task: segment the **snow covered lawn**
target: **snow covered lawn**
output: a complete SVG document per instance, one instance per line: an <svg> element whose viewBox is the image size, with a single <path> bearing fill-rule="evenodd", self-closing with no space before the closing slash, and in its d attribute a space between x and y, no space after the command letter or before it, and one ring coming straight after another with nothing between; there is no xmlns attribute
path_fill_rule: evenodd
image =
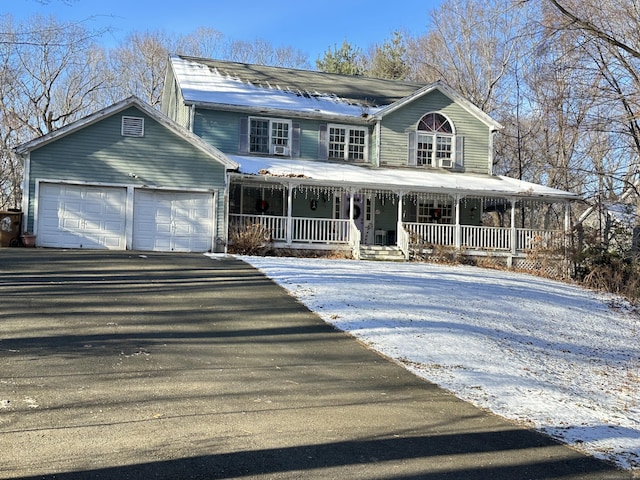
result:
<svg viewBox="0 0 640 480"><path fill-rule="evenodd" d="M462 266L444 266L431 264L370 262L239 256L261 270L329 323L353 335L380 352L401 362L414 373L451 391L461 398L562 440L594 456L614 461L623 468L640 470L640 319L621 307L621 302L574 286L527 275Z"/></svg>

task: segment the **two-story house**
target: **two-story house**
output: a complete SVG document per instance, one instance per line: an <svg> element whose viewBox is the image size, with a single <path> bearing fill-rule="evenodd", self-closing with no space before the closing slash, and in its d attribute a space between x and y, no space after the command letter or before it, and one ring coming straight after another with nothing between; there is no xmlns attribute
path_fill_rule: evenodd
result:
<svg viewBox="0 0 640 480"><path fill-rule="evenodd" d="M346 249L358 259L362 246L376 245L393 248L408 258L411 249L440 245L472 254L488 254L517 258L537 243L561 242L568 223L568 202L578 198L575 194L492 174L494 138L502 126L441 82L428 85L176 56L170 57L160 112L132 97L53 133L24 144L16 150L25 157L25 228L34 231L39 246L184 251L225 251L230 230L257 223L267 229L275 247L310 249Z"/></svg>
<svg viewBox="0 0 640 480"><path fill-rule="evenodd" d="M240 168L230 174L228 216L230 225L262 224L269 230L276 245L303 248L330 248L350 244L356 256L361 245L394 245L407 254L411 245L441 245L477 253L503 253L510 257L531 248L537 240L562 242L565 215L549 228L549 215L542 215L541 204L562 203L577 198L574 194L493 174L493 141L502 126L441 82L429 85L200 59L181 56L171 56L161 109L171 118L226 154Z"/></svg>

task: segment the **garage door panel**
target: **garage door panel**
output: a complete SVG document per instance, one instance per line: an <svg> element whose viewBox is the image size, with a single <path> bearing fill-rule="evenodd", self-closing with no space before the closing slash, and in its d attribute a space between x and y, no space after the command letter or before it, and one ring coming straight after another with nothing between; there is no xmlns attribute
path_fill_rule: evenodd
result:
<svg viewBox="0 0 640 480"><path fill-rule="evenodd" d="M213 211L213 194L209 193L189 192L172 192L141 189L135 192L134 206L133 248L143 250L193 252L203 252L211 250L214 220Z"/></svg>
<svg viewBox="0 0 640 480"><path fill-rule="evenodd" d="M125 234L126 188L78 185L52 184L42 183L39 190L38 231L37 239L38 245L65 248L112 249L126 249Z"/></svg>

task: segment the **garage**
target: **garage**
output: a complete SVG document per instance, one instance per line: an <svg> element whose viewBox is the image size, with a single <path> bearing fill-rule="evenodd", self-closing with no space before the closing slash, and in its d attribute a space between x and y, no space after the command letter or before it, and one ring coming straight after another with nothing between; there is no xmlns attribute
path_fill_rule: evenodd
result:
<svg viewBox="0 0 640 480"><path fill-rule="evenodd" d="M205 252L212 250L214 226L214 194L210 192L182 192L146 189L136 189L134 196L133 249L137 250L177 252Z"/></svg>
<svg viewBox="0 0 640 480"><path fill-rule="evenodd" d="M127 193L126 188L49 183L41 183L39 189L37 227L37 246L65 248L106 249L122 250L126 248L125 226L126 222L126 203Z"/></svg>

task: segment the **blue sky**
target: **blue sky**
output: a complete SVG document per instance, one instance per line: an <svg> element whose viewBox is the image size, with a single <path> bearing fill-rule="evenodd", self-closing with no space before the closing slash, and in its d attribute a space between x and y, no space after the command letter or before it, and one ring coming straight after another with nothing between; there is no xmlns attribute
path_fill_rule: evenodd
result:
<svg viewBox="0 0 640 480"><path fill-rule="evenodd" d="M164 30L170 33L188 33L200 26L213 28L223 33L227 39L251 41L258 38L268 40L274 47L290 45L307 53L312 64L329 46L339 45L345 40L363 49L374 43L380 43L391 35L394 30L401 29L415 35L425 33L429 11L437 7L443 0L324 0L320 1L298 0L261 1L251 0L237 1L231 0L109 0L105 1L85 0L48 0L43 4L37 0L0 0L0 14L11 14L17 22L37 13L53 16L61 20L77 21L91 18L88 25L98 27L109 25L115 29L111 39L107 38L104 42L116 42L132 31ZM270 8L265 5L276 5Z"/></svg>

